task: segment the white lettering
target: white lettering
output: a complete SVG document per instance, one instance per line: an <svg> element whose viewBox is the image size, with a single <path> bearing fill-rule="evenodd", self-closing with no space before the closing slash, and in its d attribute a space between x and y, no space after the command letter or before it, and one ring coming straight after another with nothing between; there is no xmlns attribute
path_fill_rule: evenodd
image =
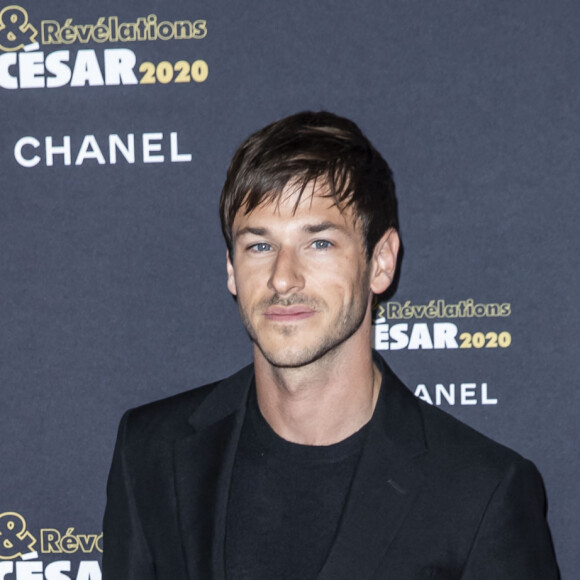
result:
<svg viewBox="0 0 580 580"><path fill-rule="evenodd" d="M0 580L7 580L6 577L7 574L12 574L14 570L14 563L12 562L0 562Z"/></svg>
<svg viewBox="0 0 580 580"><path fill-rule="evenodd" d="M432 349L433 345L429 331L428 325L425 323L417 323L413 325L410 339L408 348L411 350L420 349L418 348L427 349Z"/></svg>
<svg viewBox="0 0 580 580"><path fill-rule="evenodd" d="M79 152L75 161L75 165L81 165L85 159L96 159L101 166L106 163L105 159L97 142L94 135L86 135L83 140Z"/></svg>
<svg viewBox="0 0 580 580"><path fill-rule="evenodd" d="M162 163L164 160L164 155L155 155L151 152L161 151L162 146L161 143L153 143L153 141L160 141L163 137L163 133L144 133L142 137L143 149L143 163Z"/></svg>
<svg viewBox="0 0 580 580"><path fill-rule="evenodd" d="M429 393L426 387L426 385L422 384L418 385L417 386L415 392L415 396L432 405L434 403L433 402Z"/></svg>
<svg viewBox="0 0 580 580"><path fill-rule="evenodd" d="M452 406L456 405L457 399L460 405L470 406L477 405L498 405L498 399L489 397L487 383L462 383L456 386L456 383L450 383L446 385L442 383L436 383L433 389L429 388L424 384L418 384L414 393L417 397L429 403L438 406L445 404Z"/></svg>
<svg viewBox="0 0 580 580"><path fill-rule="evenodd" d="M43 580L43 563L40 561L17 561L16 564L16 575L18 580Z"/></svg>
<svg viewBox="0 0 580 580"><path fill-rule="evenodd" d="M14 53L7 53L0 56L0 87L7 89L18 89L18 79L10 73L10 68L17 63L17 55Z"/></svg>
<svg viewBox="0 0 580 580"><path fill-rule="evenodd" d="M19 54L19 63L20 85L21 88L42 88L45 86L44 75L44 52L32 52L28 53L24 52Z"/></svg>
<svg viewBox="0 0 580 580"><path fill-rule="evenodd" d="M66 50L61 50L50 53L46 58L45 63L46 70L54 76L48 77L46 81L46 87L51 88L61 87L68 84L71 78L72 73L70 68L67 63L70 58L70 51Z"/></svg>
<svg viewBox="0 0 580 580"><path fill-rule="evenodd" d="M453 405L455 404L455 383L450 383L448 392L445 388L443 384L436 384L435 389L436 405L440 406L442 402L442 396L445 398L448 404Z"/></svg>
<svg viewBox="0 0 580 580"><path fill-rule="evenodd" d="M80 143L71 143L71 135L66 135L61 137L45 136L40 142L35 136L23 136L15 143L13 151L14 157L18 164L23 167L30 168L43 163L47 166L53 166L59 163L66 166L70 166L74 156L74 166L81 166L88 160L94 160L100 165L110 164L115 165L123 158L128 164L134 164L139 153L136 149L136 139L134 133L130 133L125 136L114 134L107 135L107 141L99 141L95 135L84 135ZM169 138L165 138L162 132L142 133L139 137L142 141L141 159L144 163L181 162L187 162L192 160L192 154L179 152L178 132L172 132ZM388 340L388 327L385 328L385 340ZM381 329L376 327L375 333L380 336Z"/></svg>
<svg viewBox="0 0 580 580"><path fill-rule="evenodd" d="M45 580L70 580L70 576L63 573L71 571L71 562L64 560L62 561L56 561L52 562L46 566L45 571Z"/></svg>
<svg viewBox="0 0 580 580"><path fill-rule="evenodd" d="M122 84L129 85L138 84L138 80L133 70L136 63L136 54L130 49L120 48L122 49L107 49L104 51L105 73L105 80L107 85L118 85Z"/></svg>
<svg viewBox="0 0 580 580"><path fill-rule="evenodd" d="M98 561L81 561L79 567L77 575L76 580L101 580L101 572Z"/></svg>
<svg viewBox="0 0 580 580"><path fill-rule="evenodd" d="M476 405L477 401L475 397L475 391L477 387L476 383L463 383L460 385L461 395L461 405Z"/></svg>
<svg viewBox="0 0 580 580"><path fill-rule="evenodd" d="M95 51L91 49L78 50L71 81L71 86L83 86L88 83L89 86L100 86L104 85L104 81L97 58Z"/></svg>
<svg viewBox="0 0 580 580"><path fill-rule="evenodd" d="M14 155L16 160L21 166L26 167L33 167L37 165L41 160L40 156L35 154L32 158L25 158L22 152L23 147L27 145L37 148L40 146L40 142L32 136L26 136L28 137L23 137L16 142L14 149Z"/></svg>
<svg viewBox="0 0 580 580"><path fill-rule="evenodd" d="M379 325L375 325L375 348L378 350L389 350L389 326L386 324L381 324Z"/></svg>
<svg viewBox="0 0 580 580"><path fill-rule="evenodd" d="M456 325L452 323L440 323L433 323L434 341L434 348L437 349L450 348L448 349L458 348L458 344L455 338L457 334L458 330Z"/></svg>
<svg viewBox="0 0 580 580"><path fill-rule="evenodd" d="M497 398L489 398L488 395L488 387L487 383L482 383L481 386L481 401L483 405L495 405L499 402Z"/></svg>
<svg viewBox="0 0 580 580"><path fill-rule="evenodd" d="M62 87L70 83L72 87L99 86L137 85L139 81L134 71L137 58L132 50L125 48L105 49L102 54L103 68L99 62L97 52L92 49L82 49L72 53L68 50L58 50L47 53L38 50L39 45L37 43L26 48L34 48L17 53L0 54L0 87L6 89L53 88Z"/></svg>
<svg viewBox="0 0 580 580"><path fill-rule="evenodd" d="M170 140L171 162L190 162L192 159L192 155L188 153L180 154L178 151L178 136L177 132L171 132L170 136Z"/></svg>
<svg viewBox="0 0 580 580"><path fill-rule="evenodd" d="M390 345L390 350L398 350L406 348L409 344L409 338L407 335L408 327L408 323L400 323L392 326L390 334L393 341Z"/></svg>
<svg viewBox="0 0 580 580"><path fill-rule="evenodd" d="M64 158L64 165L71 165L71 159L70 136L63 136L63 145L59 147L60 146L53 146L53 141L51 136L47 136L45 139L46 161L46 166L53 166L54 162L54 154L62 154Z"/></svg>
<svg viewBox="0 0 580 580"><path fill-rule="evenodd" d="M127 146L116 133L109 136L109 159L111 164L117 164L117 148L127 162L131 164L135 163L135 143L134 134L127 134Z"/></svg>
<svg viewBox="0 0 580 580"><path fill-rule="evenodd" d="M459 347L456 338L458 331L457 327L454 323L434 322L431 329L427 323L415 323L409 328L409 323L387 324L374 324L374 345L377 350L426 349L454 349Z"/></svg>

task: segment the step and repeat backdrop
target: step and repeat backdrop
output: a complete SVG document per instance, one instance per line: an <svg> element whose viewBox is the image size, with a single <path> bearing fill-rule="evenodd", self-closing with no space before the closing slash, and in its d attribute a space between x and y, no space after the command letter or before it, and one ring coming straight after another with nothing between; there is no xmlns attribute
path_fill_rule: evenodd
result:
<svg viewBox="0 0 580 580"><path fill-rule="evenodd" d="M404 254L396 293L375 303L374 345L415 394L535 461L545 480L551 528L563 578L573 580L580 568L578 328L578 239L580 164L580 5L575 1L487 0L308 2L160 1L18 0L0 5L0 392L0 580L99 580L106 481L119 419L125 409L224 377L251 360L251 348L225 284L225 248L218 224L218 198L232 153L248 134L276 119L304 109L333 111L357 122L393 167L397 183Z"/></svg>

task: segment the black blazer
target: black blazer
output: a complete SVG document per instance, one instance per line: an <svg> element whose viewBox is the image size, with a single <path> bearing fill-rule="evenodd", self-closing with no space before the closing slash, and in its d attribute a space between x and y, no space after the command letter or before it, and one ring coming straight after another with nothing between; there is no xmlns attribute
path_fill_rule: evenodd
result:
<svg viewBox="0 0 580 580"><path fill-rule="evenodd" d="M380 357L376 357L385 379L336 538L318 580L556 580L559 576L545 515L545 498L540 476L532 463L476 432L440 410L419 400L402 385ZM225 380L126 412L122 419L108 483L108 499L104 522L103 580L223 580L226 513L230 480L253 373L251 365Z"/></svg>

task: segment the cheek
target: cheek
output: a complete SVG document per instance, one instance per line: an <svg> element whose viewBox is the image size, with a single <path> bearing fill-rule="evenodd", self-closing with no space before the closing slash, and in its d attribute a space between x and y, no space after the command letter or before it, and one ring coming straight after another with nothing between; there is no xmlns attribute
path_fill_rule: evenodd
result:
<svg viewBox="0 0 580 580"><path fill-rule="evenodd" d="M371 292L370 287L370 268L365 264L360 264L355 268L353 268L354 276L350 282L351 301L367 301Z"/></svg>
<svg viewBox="0 0 580 580"><path fill-rule="evenodd" d="M238 303L246 307L258 301L262 295L263 289L258 280L253 276L245 272L243 276L238 272L237 277L234 277L232 283L235 289L235 296L237 297ZM231 292L230 281L228 278L228 287Z"/></svg>
<svg viewBox="0 0 580 580"><path fill-rule="evenodd" d="M256 273L243 259L243 257L236 258L235 265L228 264L227 275L228 273L227 282L228 290L239 299L248 294L248 290L255 286L255 281Z"/></svg>
<svg viewBox="0 0 580 580"><path fill-rule="evenodd" d="M318 282L318 286L324 288L334 288L339 289L346 294L359 293L361 289L367 287L369 282L369 268L367 264L353 258L349 260L343 260L326 269L313 270L312 274Z"/></svg>
<svg viewBox="0 0 580 580"><path fill-rule="evenodd" d="M337 267L335 271L326 273L323 277L320 273L316 277L316 283L306 287L306 295L311 290L313 294L317 295L330 305L333 304L338 308L348 307L361 298L365 292L365 271L357 271L351 272L348 276Z"/></svg>

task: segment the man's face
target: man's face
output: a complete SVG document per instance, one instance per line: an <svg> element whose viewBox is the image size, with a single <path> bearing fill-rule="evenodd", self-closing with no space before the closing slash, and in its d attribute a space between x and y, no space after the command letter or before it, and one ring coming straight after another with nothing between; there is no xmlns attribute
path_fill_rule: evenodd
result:
<svg viewBox="0 0 580 580"><path fill-rule="evenodd" d="M372 263L367 262L363 235L350 207L340 211L330 198L322 197L320 189L307 189L296 209L297 192L287 188L279 201L260 206L245 216L243 210L236 215L233 225L233 257L227 256L228 289L237 299L242 320L255 346L271 365L283 367L297 367L309 364L338 349L360 333L364 333L364 340L369 341L371 289L369 277Z"/></svg>

